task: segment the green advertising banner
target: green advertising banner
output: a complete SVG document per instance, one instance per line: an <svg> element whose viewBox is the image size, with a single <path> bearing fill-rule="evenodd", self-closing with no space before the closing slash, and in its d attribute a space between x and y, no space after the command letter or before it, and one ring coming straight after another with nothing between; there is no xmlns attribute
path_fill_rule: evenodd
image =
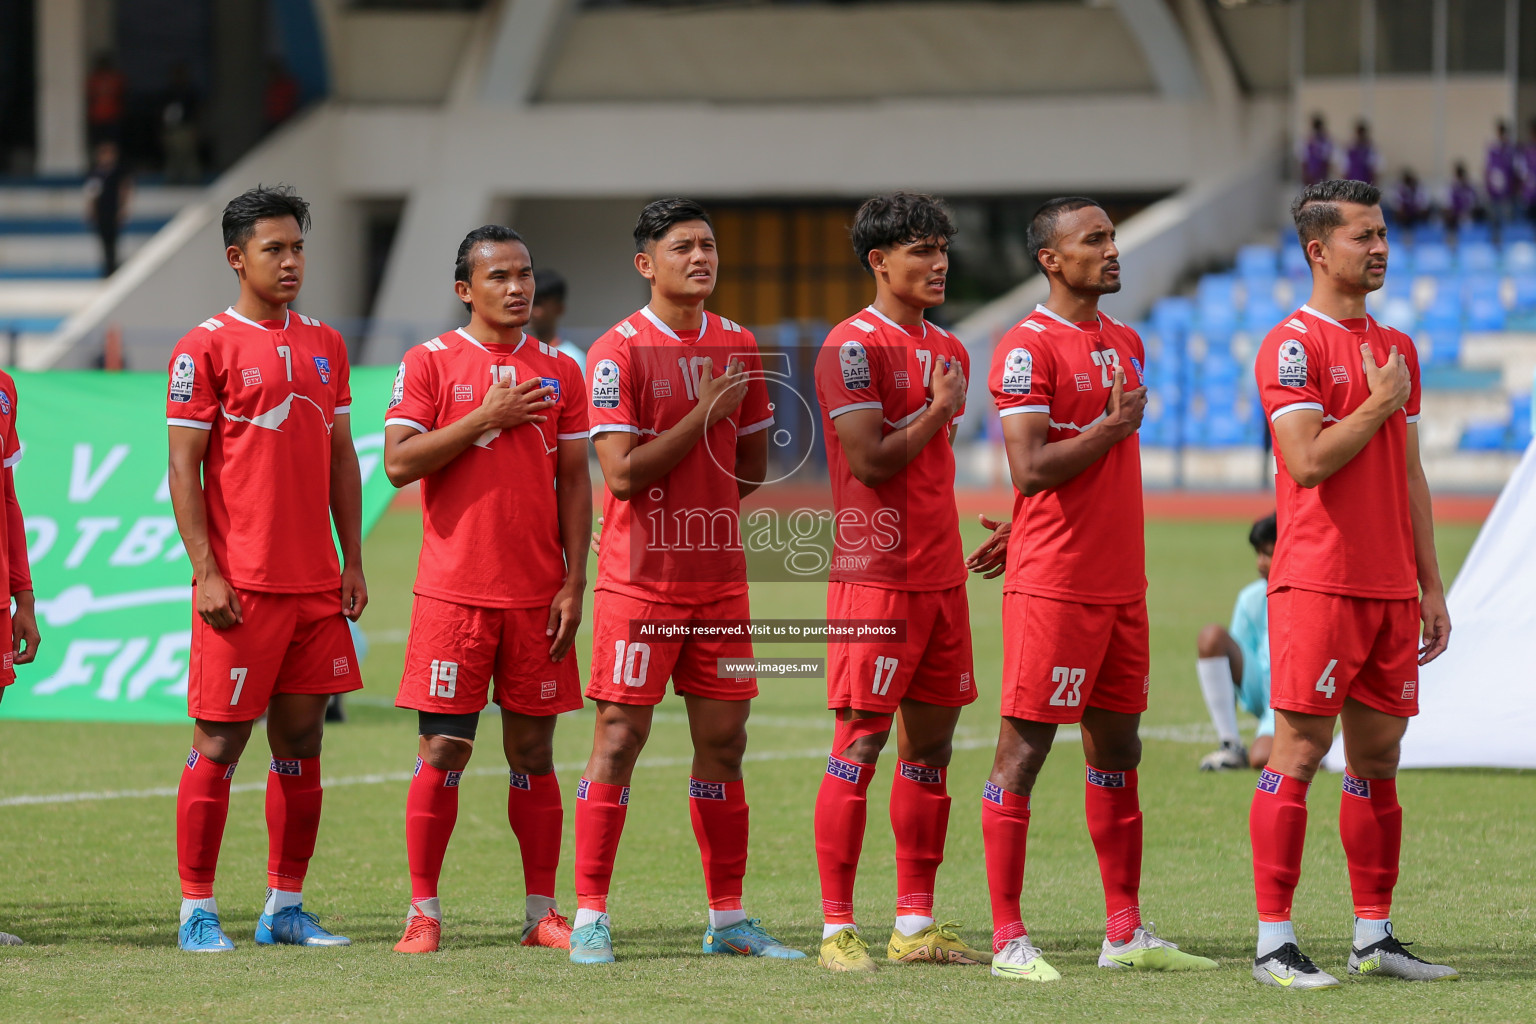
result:
<svg viewBox="0 0 1536 1024"><path fill-rule="evenodd" d="M24 514L42 641L37 662L18 668L18 678L0 700L0 718L145 722L185 722L191 613L190 566L176 529L167 484L166 376L159 373L82 372L15 373L23 457L14 474ZM354 439L362 470L364 534L377 522L395 492L383 471L383 416L392 390L395 368L359 367L352 369Z"/></svg>

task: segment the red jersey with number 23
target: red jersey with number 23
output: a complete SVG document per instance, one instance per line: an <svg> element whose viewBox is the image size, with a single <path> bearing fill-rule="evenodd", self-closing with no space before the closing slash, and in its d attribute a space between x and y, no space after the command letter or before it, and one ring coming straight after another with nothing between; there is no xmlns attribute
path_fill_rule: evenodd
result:
<svg viewBox="0 0 1536 1024"><path fill-rule="evenodd" d="M1272 427L1282 417L1305 409L1322 413L1324 429L1348 416L1370 396L1359 346L1369 344L1378 366L1384 363L1393 345L1405 357L1410 375L1410 395L1404 408L1394 412L1359 453L1315 488L1302 488L1290 475L1276 442L1277 543L1269 579L1269 593L1285 587L1370 599L1402 599L1419 597L1407 485L1406 462L1407 425L1419 419L1421 396L1420 371L1416 349L1411 338L1368 317L1337 321L1305 306L1269 333L1260 347L1255 369L1262 404Z"/></svg>
<svg viewBox="0 0 1536 1024"><path fill-rule="evenodd" d="M740 535L738 482L734 474L738 438L770 427L774 421L754 335L732 322L705 312L699 332L676 333L645 307L613 327L594 343L586 356L590 432L595 441L604 432L621 431L637 435L637 446L647 444L688 415L698 405L697 388L704 358L712 359L713 376L722 376L730 359L741 361L749 378L742 402L732 414L717 421L668 473L626 501L615 498L605 486L597 590L606 590L649 601L679 604L706 604L747 593L746 568Z"/></svg>
<svg viewBox="0 0 1536 1024"><path fill-rule="evenodd" d="M1082 604L1123 604L1143 599L1146 590L1144 524L1139 441L1133 432L1073 479L1028 497L1016 490L1004 591ZM1074 324L1041 306L1002 336L995 349L990 374L990 388L1002 417L1033 414L1048 417L1047 444L1074 438L1104 418L1116 367L1124 369L1126 392L1144 385L1144 346L1135 331L1101 312L1098 321Z"/></svg>
<svg viewBox="0 0 1536 1024"><path fill-rule="evenodd" d="M424 535L414 590L415 594L479 608L528 608L548 606L567 577L555 484L560 442L587 438L587 417L580 371L573 359L525 334L519 346L484 345L461 328L410 349L401 363L385 424L411 427L424 433L449 426L480 407L491 384L505 378L513 386L534 378L556 388L542 422L486 432L440 470L421 479Z"/></svg>
<svg viewBox="0 0 1536 1024"><path fill-rule="evenodd" d="M330 499L331 435L336 416L350 413L349 363L345 343L338 332L313 318L288 310L283 321L254 322L230 309L204 321L178 341L170 361L167 412L169 425L211 431L203 468L208 537L216 564L228 583L241 589L279 593L309 593L340 588L340 568L331 528Z"/></svg>

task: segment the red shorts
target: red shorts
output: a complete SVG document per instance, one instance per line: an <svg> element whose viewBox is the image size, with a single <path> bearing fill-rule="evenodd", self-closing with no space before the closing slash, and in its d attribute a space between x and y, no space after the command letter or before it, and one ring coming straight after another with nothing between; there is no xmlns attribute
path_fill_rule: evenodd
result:
<svg viewBox="0 0 1536 1024"><path fill-rule="evenodd" d="M755 677L719 678L717 660L723 658L742 659L754 656L750 639L687 639L679 641L632 641L631 622L650 620L722 620L741 621L750 619L750 602L745 594L702 605L683 605L648 601L609 591L596 591L594 598L594 641L591 678L585 693L588 698L629 705L656 705L665 696L667 679L672 678L674 692L721 700L748 700L758 695Z"/></svg>
<svg viewBox="0 0 1536 1024"><path fill-rule="evenodd" d="M12 619L8 600L0 609L0 647L4 647L0 652L0 690L15 682L16 678L14 661L16 653L11 649L12 637Z"/></svg>
<svg viewBox="0 0 1536 1024"><path fill-rule="evenodd" d="M490 700L507 711L532 716L555 715L582 707L578 660L573 649L557 662L548 657L552 638L546 635L550 610L546 607L507 609L470 606L416 594L403 672L395 706L445 714L479 714ZM494 695L489 689L494 677Z"/></svg>
<svg viewBox="0 0 1536 1024"><path fill-rule="evenodd" d="M1082 604L1017 593L1003 594L1004 647L1002 716L1060 724L1080 722L1086 707L1137 715L1147 709L1149 685L1149 630L1145 599L1118 605Z"/></svg>
<svg viewBox="0 0 1536 1024"><path fill-rule="evenodd" d="M188 685L188 716L209 721L252 721L264 714L273 694L333 694L361 689L362 684L349 625L342 612L339 588L316 593L284 594L236 589L243 621L224 630L209 626L194 611Z"/></svg>
<svg viewBox="0 0 1536 1024"><path fill-rule="evenodd" d="M904 620L906 636L899 642L828 641L828 707L894 713L904 699L951 707L965 706L976 700L967 596L964 584L947 590L910 592L836 581L828 583L828 619L877 620Z"/></svg>
<svg viewBox="0 0 1536 1024"><path fill-rule="evenodd" d="M1327 717L1339 714L1346 696L1377 710L1403 718L1418 714L1418 657L1420 630L1419 599L1367 599L1283 587L1268 597L1271 654L1271 707Z"/></svg>

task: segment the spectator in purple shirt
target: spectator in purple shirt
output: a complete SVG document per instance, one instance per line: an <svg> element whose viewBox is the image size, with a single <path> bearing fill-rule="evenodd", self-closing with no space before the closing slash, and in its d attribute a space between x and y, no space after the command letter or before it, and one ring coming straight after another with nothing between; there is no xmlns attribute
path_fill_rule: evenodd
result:
<svg viewBox="0 0 1536 1024"><path fill-rule="evenodd" d="M1321 114L1315 114L1312 119L1311 132L1303 144L1300 156L1301 175L1306 186L1328 179L1331 175L1334 147Z"/></svg>
<svg viewBox="0 0 1536 1024"><path fill-rule="evenodd" d="M1429 213L1429 200L1415 173L1410 169L1404 169L1394 193L1393 208L1398 224L1405 229L1411 229L1427 220Z"/></svg>
<svg viewBox="0 0 1536 1024"><path fill-rule="evenodd" d="M1515 168L1516 150L1510 140L1507 124L1501 120L1497 123L1495 140L1488 147L1485 166L1485 186L1488 197L1490 212L1495 223L1501 223L1510 217L1518 187Z"/></svg>
<svg viewBox="0 0 1536 1024"><path fill-rule="evenodd" d="M1530 135L1527 141L1516 149L1516 171L1519 181L1520 206L1527 217L1536 220L1536 117L1530 121Z"/></svg>
<svg viewBox="0 0 1536 1024"><path fill-rule="evenodd" d="M1470 182L1466 164L1458 160L1454 166L1454 176L1449 188L1444 211L1447 227L1453 230L1474 219L1481 219L1483 212L1480 207L1476 190Z"/></svg>
<svg viewBox="0 0 1536 1024"><path fill-rule="evenodd" d="M1368 124L1364 120L1357 122L1355 139L1346 152L1346 165L1345 178L1375 184L1377 179L1379 159L1378 153L1372 141Z"/></svg>

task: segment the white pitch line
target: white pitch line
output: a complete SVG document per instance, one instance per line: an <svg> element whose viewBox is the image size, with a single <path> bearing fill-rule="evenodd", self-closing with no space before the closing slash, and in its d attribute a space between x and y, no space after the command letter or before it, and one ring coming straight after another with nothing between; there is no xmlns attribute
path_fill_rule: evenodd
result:
<svg viewBox="0 0 1536 1024"><path fill-rule="evenodd" d="M167 786L132 790L114 790L45 794L30 794L0 798L0 807L9 807L152 798L175 798L178 788ZM1208 742L1213 734L1210 726L1202 724L1171 727L1146 727L1141 730L1141 738L1185 743ZM402 771L327 778L321 780L325 788L409 782L414 773ZM743 756L744 763L826 758L828 750L822 747L792 751L752 751ZM674 768L691 765L692 757L641 758L636 769ZM952 747L957 751L985 749L995 745L995 738L988 736L956 737ZM263 792L266 788L266 781L230 785L230 793ZM506 768L479 767L466 770L465 775L478 777L506 775ZM1071 742L1082 738L1077 727L1062 727L1056 734L1056 740ZM571 772L583 770L586 762L570 762L555 765L556 772Z"/></svg>

